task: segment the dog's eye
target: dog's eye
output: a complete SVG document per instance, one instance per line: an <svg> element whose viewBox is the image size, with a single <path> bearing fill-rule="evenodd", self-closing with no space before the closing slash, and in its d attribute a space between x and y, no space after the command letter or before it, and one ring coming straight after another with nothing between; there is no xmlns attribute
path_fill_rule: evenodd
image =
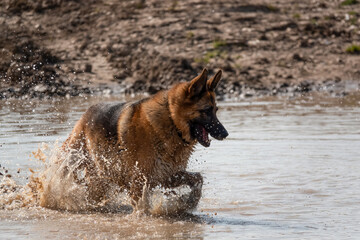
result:
<svg viewBox="0 0 360 240"><path fill-rule="evenodd" d="M210 107L200 110L200 112L205 113L211 113L213 111L213 107Z"/></svg>
<svg viewBox="0 0 360 240"><path fill-rule="evenodd" d="M215 112L219 111L218 110L218 107L216 107Z"/></svg>

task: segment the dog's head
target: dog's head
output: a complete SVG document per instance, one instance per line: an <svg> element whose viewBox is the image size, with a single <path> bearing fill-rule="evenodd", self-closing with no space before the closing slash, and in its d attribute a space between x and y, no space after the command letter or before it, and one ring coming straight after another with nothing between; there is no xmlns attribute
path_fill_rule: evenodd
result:
<svg viewBox="0 0 360 240"><path fill-rule="evenodd" d="M170 94L169 103L170 101L171 114L175 124L181 132L184 139L190 142L198 141L201 144L206 147L210 146L209 134L217 140L222 140L228 136L228 132L220 122L216 115L218 109L216 105L215 90L221 78L222 71L220 69L212 78L207 79L208 72L205 68L201 74L189 82L180 84L173 89L170 90Z"/></svg>

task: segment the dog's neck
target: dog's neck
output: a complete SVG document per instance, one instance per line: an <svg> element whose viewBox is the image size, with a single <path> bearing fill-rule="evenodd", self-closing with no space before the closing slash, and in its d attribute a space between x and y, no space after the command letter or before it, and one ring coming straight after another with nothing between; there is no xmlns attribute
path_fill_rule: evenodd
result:
<svg viewBox="0 0 360 240"><path fill-rule="evenodd" d="M178 129L174 122L173 118L172 118L170 110L169 105L168 99L167 98L166 105L169 115L169 119L171 120L172 124L176 131L179 137L183 142L185 144L189 145L192 143L188 142L185 138L184 140L183 134L179 128Z"/></svg>
<svg viewBox="0 0 360 240"><path fill-rule="evenodd" d="M192 143L185 139L182 132L176 125L171 115L172 115L170 111L169 104L168 95L167 91L162 91L153 96L156 101L157 106L147 105L145 104L144 108L148 120L155 130L156 131L166 131L167 134L176 135L181 140L184 145L192 145ZM163 123L164 126L157 125L157 123Z"/></svg>

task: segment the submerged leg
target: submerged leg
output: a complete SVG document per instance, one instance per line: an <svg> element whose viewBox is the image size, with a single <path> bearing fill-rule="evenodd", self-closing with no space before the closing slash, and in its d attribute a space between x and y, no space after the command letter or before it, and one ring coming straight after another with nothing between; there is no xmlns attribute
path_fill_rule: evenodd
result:
<svg viewBox="0 0 360 240"><path fill-rule="evenodd" d="M191 189L191 194L186 203L190 210L196 207L201 197L202 192L203 178L200 173L195 173L183 171L181 171L172 176L171 178L165 185L165 187L172 188L177 187L183 185L188 185Z"/></svg>

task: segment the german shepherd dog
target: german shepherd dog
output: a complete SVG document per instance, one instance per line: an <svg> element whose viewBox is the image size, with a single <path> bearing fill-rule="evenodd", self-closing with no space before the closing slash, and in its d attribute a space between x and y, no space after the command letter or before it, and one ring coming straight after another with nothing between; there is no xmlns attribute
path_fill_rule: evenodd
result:
<svg viewBox="0 0 360 240"><path fill-rule="evenodd" d="M218 71L211 79L207 79L208 72L205 68L202 73L189 82L178 83L169 90L159 92L153 96L139 101L127 103L101 103L90 107L76 124L72 132L63 145L64 150L81 150L87 157L82 164L86 171L89 195L94 202L102 202L109 184L114 184L128 191L134 207L138 208L145 186L149 189L159 186L171 188L186 184L192 188L200 186L200 190L196 192L195 200L189 204L190 208L195 207L201 196L202 177L200 173L191 173L186 171L189 158L192 153L197 142L206 147L210 146L209 134L216 139L221 140L227 137L228 133L216 116L217 110L215 96L215 90L221 78L222 70Z"/></svg>

